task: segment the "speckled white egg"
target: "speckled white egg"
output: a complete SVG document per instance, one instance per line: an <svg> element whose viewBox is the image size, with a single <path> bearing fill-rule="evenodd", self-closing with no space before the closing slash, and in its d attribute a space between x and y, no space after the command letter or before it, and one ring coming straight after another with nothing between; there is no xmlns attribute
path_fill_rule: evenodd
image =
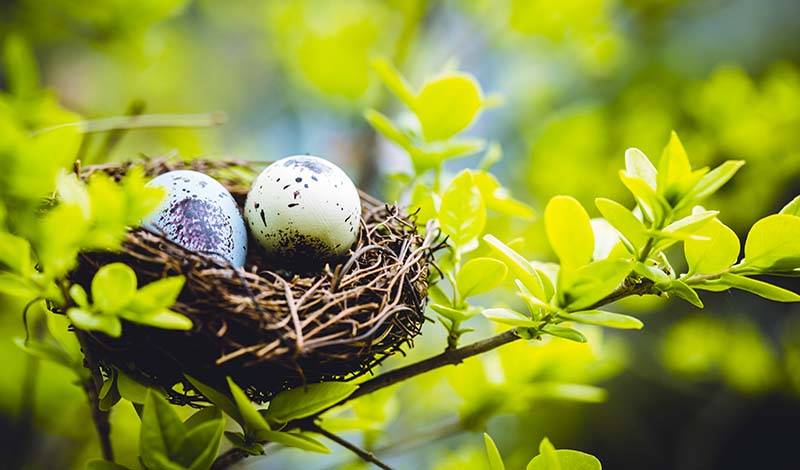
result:
<svg viewBox="0 0 800 470"><path fill-rule="evenodd" d="M152 230L163 233L167 239L190 250L213 257L218 257L237 268L244 266L247 250L247 232L236 202L228 190L213 178L200 172L185 170L178 170L161 174L146 184L166 188L167 195L161 205L143 221L144 226Z"/></svg>
<svg viewBox="0 0 800 470"><path fill-rule="evenodd" d="M357 238L360 223L361 203L357 189L344 171L330 161L314 156L290 156L274 162L259 174L252 186L245 205L244 215L253 236L271 256L285 263L321 263L346 254Z"/></svg>

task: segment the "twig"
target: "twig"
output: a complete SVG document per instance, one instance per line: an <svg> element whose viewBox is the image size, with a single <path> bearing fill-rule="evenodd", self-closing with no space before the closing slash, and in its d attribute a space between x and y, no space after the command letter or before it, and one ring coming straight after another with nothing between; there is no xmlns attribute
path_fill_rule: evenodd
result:
<svg viewBox="0 0 800 470"><path fill-rule="evenodd" d="M127 129L156 128L214 127L222 124L228 119L222 111L203 114L145 114L134 116L113 117L93 120L85 120L61 124L37 130L30 135L34 136L67 127L77 127L84 133L104 132Z"/></svg>
<svg viewBox="0 0 800 470"><path fill-rule="evenodd" d="M239 448L233 447L218 456L212 465L211 470L223 470L249 456L247 452Z"/></svg>
<svg viewBox="0 0 800 470"><path fill-rule="evenodd" d="M366 462L369 462L384 470L394 470L389 465L383 462L370 452L363 449L333 433L326 430L314 423L310 423L304 426L305 430L318 433L350 451Z"/></svg>
<svg viewBox="0 0 800 470"><path fill-rule="evenodd" d="M114 458L110 437L111 430L108 411L104 411L99 408L100 401L99 396L99 392L102 387L103 382L103 378L98 365L94 360L90 351L86 337L86 333L76 328L75 332L84 355L84 366L89 370L90 376L84 380L82 384L88 399L93 421L98 434L103 457L106 460L113 462Z"/></svg>

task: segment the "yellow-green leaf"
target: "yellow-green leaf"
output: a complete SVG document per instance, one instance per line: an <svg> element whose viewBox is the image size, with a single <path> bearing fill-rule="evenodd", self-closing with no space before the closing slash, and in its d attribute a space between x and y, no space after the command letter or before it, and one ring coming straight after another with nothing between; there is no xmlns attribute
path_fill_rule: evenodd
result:
<svg viewBox="0 0 800 470"><path fill-rule="evenodd" d="M689 239L684 242L684 251L690 272L698 274L710 274L719 272L728 268L736 262L739 256L740 244L736 233L719 220L715 218L693 232L694 234L708 238L708 240Z"/></svg>
<svg viewBox="0 0 800 470"><path fill-rule="evenodd" d="M591 260L594 248L594 236L590 221L589 215L578 201L571 197L565 196L556 196L549 201L544 213L544 220L547 236L551 246L561 262L562 267L569 269L574 269L586 264Z"/></svg>
<svg viewBox="0 0 800 470"><path fill-rule="evenodd" d="M456 276L456 281L459 292L463 299L486 292L493 289L502 283L506 276L508 269L504 263L492 258L476 258L463 265Z"/></svg>
<svg viewBox="0 0 800 470"><path fill-rule="evenodd" d="M469 126L477 116L482 106L483 99L480 87L476 80L470 75L461 73L452 73L426 82L415 99L412 109L419 119L423 134L427 141L436 141L450 138Z"/></svg>

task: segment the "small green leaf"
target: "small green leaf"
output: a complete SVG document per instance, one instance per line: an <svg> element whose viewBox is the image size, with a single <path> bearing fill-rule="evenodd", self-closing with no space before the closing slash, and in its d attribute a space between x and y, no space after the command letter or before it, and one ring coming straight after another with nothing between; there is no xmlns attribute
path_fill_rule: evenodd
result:
<svg viewBox="0 0 800 470"><path fill-rule="evenodd" d="M30 280L22 276L8 272L0 271L0 293L1 293L11 296L32 299L39 296L39 289Z"/></svg>
<svg viewBox="0 0 800 470"><path fill-rule="evenodd" d="M456 280L459 292L463 299L484 293L493 289L500 285L504 280L507 274L508 269L504 263L492 258L475 258L463 265L456 276Z"/></svg>
<svg viewBox="0 0 800 470"><path fill-rule="evenodd" d="M141 383L119 370L117 370L116 375L117 377L116 382L118 390L121 396L127 400L137 404L144 404L149 390L150 390L147 386Z"/></svg>
<svg viewBox="0 0 800 470"><path fill-rule="evenodd" d="M151 390L148 390L143 411L140 435L140 454L143 464L149 468L165 468L165 464L169 468L182 468L182 466L172 462L171 456L177 455L183 441L186 430L183 424L169 404L163 397Z"/></svg>
<svg viewBox="0 0 800 470"><path fill-rule="evenodd" d="M512 198L508 189L502 186L493 175L484 171L480 171L473 174L475 184L478 188L485 203L487 209L497 212L501 214L524 219L532 219L535 214L534 210L529 206Z"/></svg>
<svg viewBox="0 0 800 470"><path fill-rule="evenodd" d="M257 442L250 442L245 439L244 434L237 432L225 431L224 435L235 448L242 449L250 455L255 456L264 455L265 453L263 446Z"/></svg>
<svg viewBox="0 0 800 470"><path fill-rule="evenodd" d="M591 263L575 271L567 272L563 270L559 272L558 300L561 307L572 311L584 310L591 307L597 302L613 292L624 280L634 267L630 260L618 259L606 259Z"/></svg>
<svg viewBox="0 0 800 470"><path fill-rule="evenodd" d="M89 304L88 297L86 292L82 286L78 284L73 284L69 289L69 293L70 297L77 306L85 309L89 308Z"/></svg>
<svg viewBox="0 0 800 470"><path fill-rule="evenodd" d="M543 462L545 470L562 470L562 468L555 448L549 440L545 436L540 443L540 456Z"/></svg>
<svg viewBox="0 0 800 470"><path fill-rule="evenodd" d="M589 454L574 450L564 449L554 450L555 456L558 460L558 466L553 466L551 456L549 461L543 451L530 462L525 470L601 470L602 466L597 458Z"/></svg>
<svg viewBox="0 0 800 470"><path fill-rule="evenodd" d="M800 216L800 195L797 196L791 201L781 209L780 214L796 216Z"/></svg>
<svg viewBox="0 0 800 470"><path fill-rule="evenodd" d="M709 274L720 272L727 269L737 261L739 255L740 245L738 237L735 232L717 219L713 219L693 232L697 235L708 237L708 240L698 240L692 239L684 241L684 250L690 273Z"/></svg>
<svg viewBox="0 0 800 470"><path fill-rule="evenodd" d="M93 305L101 311L109 313L115 313L122 309L132 300L137 288L137 280L135 272L126 264L117 262L106 265L99 269L92 280L92 293Z"/></svg>
<svg viewBox="0 0 800 470"><path fill-rule="evenodd" d="M175 460L190 469L197 470L206 470L210 469L216 459L224 429L224 421L220 416L219 418L205 422L196 426L188 431L176 453Z"/></svg>
<svg viewBox="0 0 800 470"><path fill-rule="evenodd" d="M484 433L484 440L489 466L489 470L505 470L505 466L503 462L502 458L494 442L490 436L486 433Z"/></svg>
<svg viewBox="0 0 800 470"><path fill-rule="evenodd" d="M209 407L202 408L196 412L184 421L185 427L189 430L193 429L198 426L213 420L221 419L223 415L222 414L219 407L215 406L207 406Z"/></svg>
<svg viewBox="0 0 800 470"><path fill-rule="evenodd" d="M78 308L71 308L66 312L70 320L76 327L86 331L99 331L104 333L111 337L120 337L122 330L122 326L119 318L110 315L96 314L84 309Z"/></svg>
<svg viewBox="0 0 800 470"><path fill-rule="evenodd" d="M384 59L375 59L371 65L379 77L390 91L404 103L407 107L412 108L415 106L416 98L414 93L410 86L398 71L394 67L390 62Z"/></svg>
<svg viewBox="0 0 800 470"><path fill-rule="evenodd" d="M30 276L34 272L31 256L31 250L30 243L26 239L4 232L0 231L0 266L4 265L12 272L20 275L24 277Z"/></svg>
<svg viewBox="0 0 800 470"><path fill-rule="evenodd" d="M427 141L436 141L449 139L469 126L475 119L481 109L483 102L482 92L478 83L471 75L460 73L451 73L426 82L414 100L413 110L419 119L423 135Z"/></svg>
<svg viewBox="0 0 800 470"><path fill-rule="evenodd" d="M640 329L644 326L640 320L634 317L626 315L598 310L588 310L577 312L563 312L559 314L562 318L581 323L601 326L618 329Z"/></svg>
<svg viewBox="0 0 800 470"><path fill-rule="evenodd" d="M227 381L239 415L243 419L239 423L243 428L247 436L258 431L265 430L270 431L270 426L259 412L241 388L228 376Z"/></svg>
<svg viewBox="0 0 800 470"><path fill-rule="evenodd" d="M120 316L132 322L155 327L163 329L187 331L192 329L193 325L192 321L184 315L165 309L160 311L151 313L141 314L126 310L120 311Z"/></svg>
<svg viewBox="0 0 800 470"><path fill-rule="evenodd" d="M718 215L720 211L713 211L697 210L690 215L674 222L664 227L663 232L672 233L696 233L696 231Z"/></svg>
<svg viewBox="0 0 800 470"><path fill-rule="evenodd" d="M587 340L585 336L580 332L574 329L556 325L547 325L541 329L542 332L558 337L581 343L585 343Z"/></svg>
<svg viewBox="0 0 800 470"><path fill-rule="evenodd" d="M121 398L121 396L118 390L116 382L116 374L113 374L105 380L98 394L100 400L98 408L103 411L107 411L114 407L118 403Z"/></svg>
<svg viewBox="0 0 800 470"><path fill-rule="evenodd" d="M520 388L519 395L523 396L527 399L535 400L548 399L567 400L586 403L602 403L607 399L608 395L607 391L599 387L583 384L556 382L547 382L538 381L526 384Z"/></svg>
<svg viewBox="0 0 800 470"><path fill-rule="evenodd" d="M56 184L56 189L62 203L74 205L80 209L85 219L90 219L91 215L91 201L86 186L80 181L75 173L69 173L63 169L58 176Z"/></svg>
<svg viewBox="0 0 800 470"><path fill-rule="evenodd" d="M226 394L211 387L188 375L184 374L184 377L206 398L212 403L218 407L227 415L240 424L243 424L244 420L233 399Z"/></svg>
<svg viewBox="0 0 800 470"><path fill-rule="evenodd" d="M544 220L547 236L551 246L561 262L562 268L574 269L587 264L591 260L594 248L594 236L589 216L579 202L573 198L566 196L556 196L551 199L547 205L544 214Z"/></svg>
<svg viewBox="0 0 800 470"><path fill-rule="evenodd" d="M649 187L654 190L657 188L657 170L645 154L640 150L636 148L629 148L625 153L625 162L626 164L625 171L629 177L636 178L644 182Z"/></svg>
<svg viewBox="0 0 800 470"><path fill-rule="evenodd" d="M434 303L430 304L431 309L446 318L452 321L461 322L467 321L475 315L467 306L457 309L444 305Z"/></svg>
<svg viewBox="0 0 800 470"><path fill-rule="evenodd" d="M396 127L394 123L387 117L376 110L371 109L364 112L364 117L372 127L388 140L395 143L402 148L408 150L413 146L409 136Z"/></svg>
<svg viewBox="0 0 800 470"><path fill-rule="evenodd" d="M519 279L524 286L537 298L546 303L550 301L545 294L542 277L528 260L492 235L485 235L483 239L507 266L515 277Z"/></svg>
<svg viewBox="0 0 800 470"><path fill-rule="evenodd" d="M185 282L185 276L172 276L155 281L148 284L138 290L133 298L132 302L126 308L133 310L139 313L157 313L172 306L176 301L181 292Z"/></svg>
<svg viewBox="0 0 800 470"><path fill-rule="evenodd" d="M266 413L267 418L271 421L281 423L313 415L345 399L357 390L358 386L354 384L341 382L323 382L293 389L280 393L273 398Z"/></svg>
<svg viewBox="0 0 800 470"><path fill-rule="evenodd" d="M783 214L774 214L760 220L753 225L747 237L745 244L745 257L742 263L748 267L777 272L789 271L800 267L800 217Z"/></svg>
<svg viewBox="0 0 800 470"><path fill-rule="evenodd" d="M729 160L703 176L699 181L683 198L676 208L686 207L701 201L715 192L731 179L735 174L746 162L739 160Z"/></svg>
<svg viewBox="0 0 800 470"><path fill-rule="evenodd" d="M624 171L620 171L619 175L620 179L626 187L632 194L646 219L652 222L657 223L664 220L665 214L669 207L669 205L666 200L644 181L636 177L632 177Z"/></svg>
<svg viewBox="0 0 800 470"><path fill-rule="evenodd" d="M317 440L305 434L293 432L282 432L266 430L261 430L256 432L255 436L259 441L274 442L287 447L293 447L312 452L327 454L331 452L329 448Z"/></svg>
<svg viewBox="0 0 800 470"><path fill-rule="evenodd" d="M29 339L26 344L24 338L14 338L15 345L29 354L35 357L55 363L74 371L78 367L83 367L76 363L66 352L54 345L45 342Z"/></svg>
<svg viewBox="0 0 800 470"><path fill-rule="evenodd" d="M730 273L723 273L720 278L722 284L755 294L767 299L779 302L800 302L800 295L786 289L758 280Z"/></svg>
<svg viewBox="0 0 800 470"><path fill-rule="evenodd" d="M469 170L464 170L455 177L443 194L439 214L442 230L448 235L457 247L463 247L480 235L484 228L486 221L486 212L484 202L479 191L474 184L472 174Z"/></svg>
<svg viewBox="0 0 800 470"><path fill-rule="evenodd" d="M483 315L490 320L499 323L512 326L527 327L535 328L541 325L541 322L532 320L530 316L524 314L516 311L504 308L490 308L482 311Z"/></svg>
<svg viewBox="0 0 800 470"><path fill-rule="evenodd" d="M671 282L668 289L666 291L682 299L699 308L704 308L704 304L694 289L684 282L676 279Z"/></svg>
<svg viewBox="0 0 800 470"><path fill-rule="evenodd" d="M640 248L647 242L646 228L642 222L629 210L625 207L617 202L609 199L599 198L595 200L596 206L605 219L635 248Z"/></svg>
<svg viewBox="0 0 800 470"><path fill-rule="evenodd" d="M429 220L437 217L438 213L438 202L440 202L437 196L433 191L423 184L418 182L413 187L411 194L411 199L408 210L412 213L416 212L416 221L418 225L424 226Z"/></svg>
<svg viewBox="0 0 800 470"><path fill-rule="evenodd" d="M660 193L669 199L669 192L678 184L691 174L691 166L686 152L676 133L672 131L667 145L664 149L659 164L657 180L657 187Z"/></svg>

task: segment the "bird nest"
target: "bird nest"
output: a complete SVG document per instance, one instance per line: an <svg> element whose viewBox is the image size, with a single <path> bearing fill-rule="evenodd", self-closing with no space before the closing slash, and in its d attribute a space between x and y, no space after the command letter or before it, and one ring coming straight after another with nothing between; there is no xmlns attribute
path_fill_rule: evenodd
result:
<svg viewBox="0 0 800 470"><path fill-rule="evenodd" d="M412 218L394 205L385 204L361 192L362 217L357 241L345 257L312 273L294 273L273 264L251 237L245 267L237 270L215 259L186 249L145 228L134 228L128 233L120 251L83 253L72 279L86 286L101 266L121 260L135 269L140 286L167 276L184 275L187 282L173 309L193 320L191 331L172 331L125 322L119 339L93 332L88 339L89 351L105 370L113 367L145 383L163 387L175 403L205 401L186 379L186 374L212 386L223 386L228 375L255 401L264 402L281 390L316 382L352 379L366 373L391 355L413 346L413 338L420 333L423 322L434 235L421 236ZM149 177L177 169L193 169L217 178L232 193L241 210L255 172L252 163L233 161L154 159L143 162L97 165L80 169L80 176L87 179L93 172L104 172L118 180L134 165L143 166Z"/></svg>

